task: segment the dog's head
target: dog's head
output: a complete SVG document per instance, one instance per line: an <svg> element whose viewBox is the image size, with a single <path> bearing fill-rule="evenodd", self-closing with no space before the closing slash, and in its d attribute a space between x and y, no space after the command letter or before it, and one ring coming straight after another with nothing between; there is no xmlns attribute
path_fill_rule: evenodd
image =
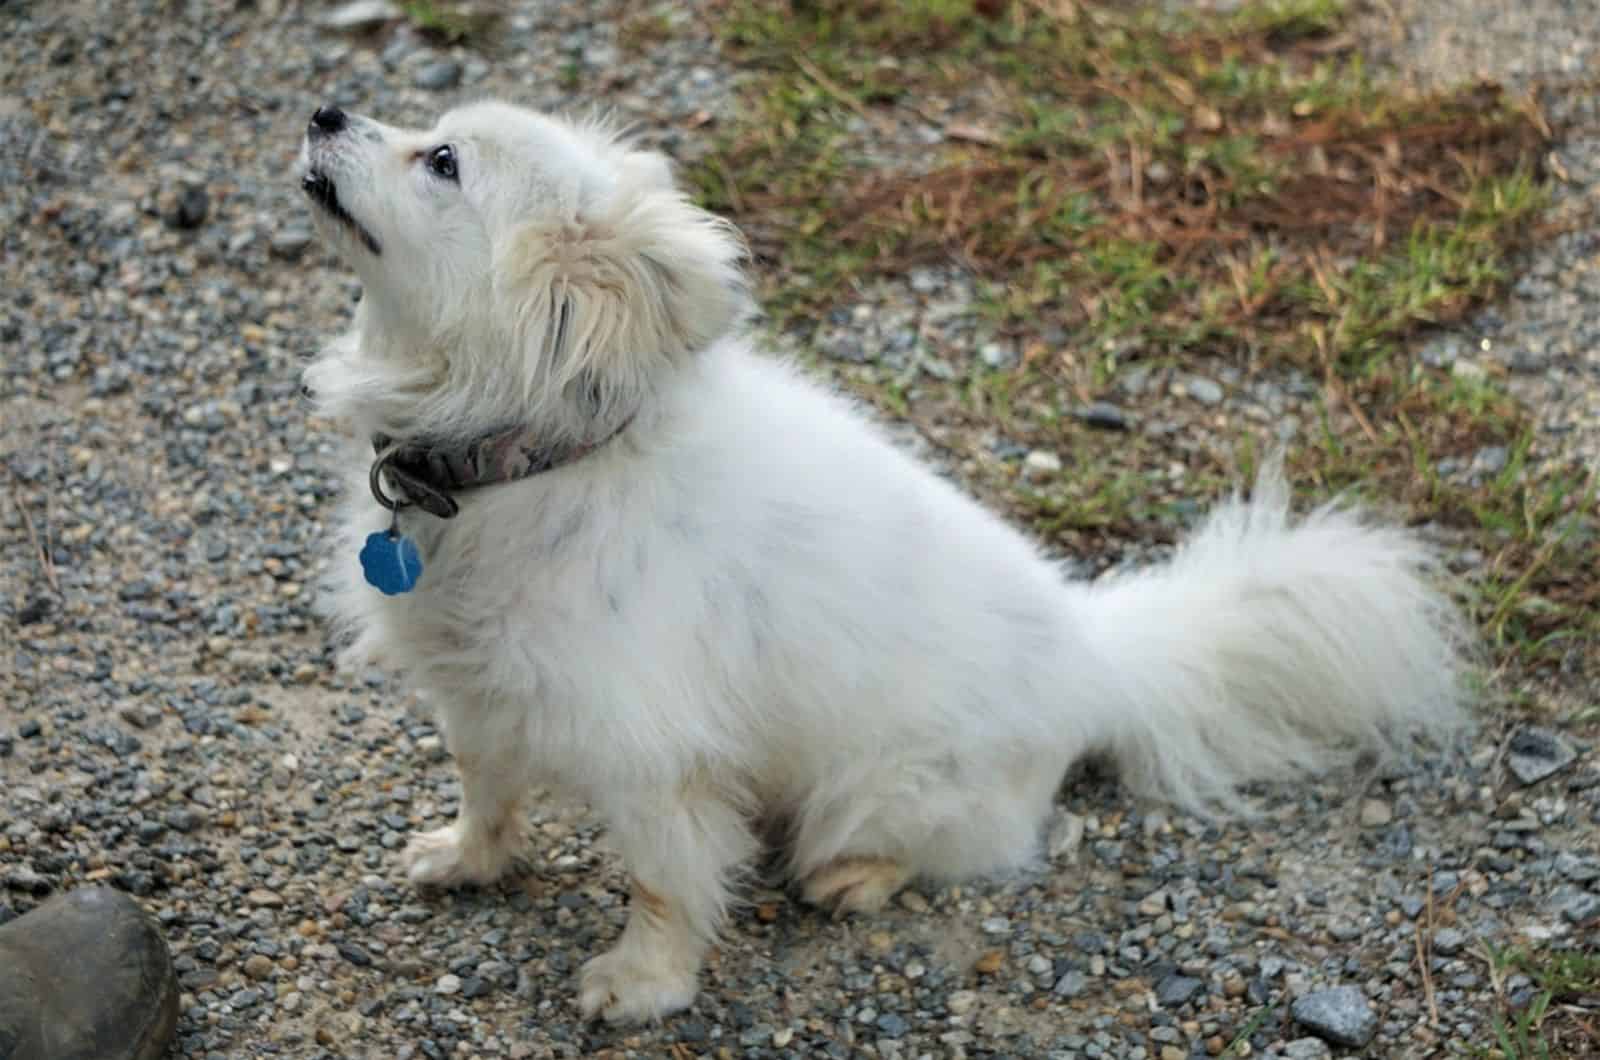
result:
<svg viewBox="0 0 1600 1060"><path fill-rule="evenodd" d="M564 419L634 406L665 373L733 328L744 305L740 240L732 227L692 205L676 186L666 157L630 145L602 124L571 122L501 102L478 102L448 112L429 130L400 129L332 107L319 108L305 129L298 172L319 229L364 282L364 325L379 333L385 349L368 355L432 362L407 366L415 373L427 367L438 387L479 391L454 395L461 400L517 402L531 413Z"/></svg>

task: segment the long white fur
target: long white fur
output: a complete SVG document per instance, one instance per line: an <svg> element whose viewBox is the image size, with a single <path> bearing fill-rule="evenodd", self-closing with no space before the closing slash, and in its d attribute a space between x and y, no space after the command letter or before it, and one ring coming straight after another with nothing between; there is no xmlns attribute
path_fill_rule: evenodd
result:
<svg viewBox="0 0 1600 1060"><path fill-rule="evenodd" d="M489 101L447 113L432 131L404 131L357 118L343 135L307 145L301 162L334 176L342 202L384 245L378 257L320 212L317 223L365 281L353 329L318 356L305 377L322 408L352 430L323 606L352 655L392 664L435 704L463 776L463 810L455 826L417 838L405 856L413 880L443 884L493 878L517 851L516 798L533 782L560 787L604 817L636 886L630 922L617 946L584 966L581 1009L616 1020L660 1017L693 1001L700 959L762 837L779 839L787 868L812 899L869 910L911 875L958 879L1028 863L1064 770L1087 750L1113 750L1138 789L1199 811L1232 808L1244 782L1321 771L1412 731L1441 734L1462 721L1461 621L1430 578L1428 553L1415 537L1328 506L1295 523L1280 470L1269 463L1248 500L1226 500L1169 564L1091 585L1067 583L1026 537L900 450L854 405L762 351L739 326L744 290L737 234L684 199L660 157L631 148L610 131ZM526 480L461 495L459 517L402 516L426 563L415 591L389 598L364 583L356 559L365 535L389 522L366 490L371 431L463 437L513 422L539 424L554 439L603 437L630 415L628 429L584 460ZM461 157L458 187L422 172L418 153L448 141Z"/></svg>

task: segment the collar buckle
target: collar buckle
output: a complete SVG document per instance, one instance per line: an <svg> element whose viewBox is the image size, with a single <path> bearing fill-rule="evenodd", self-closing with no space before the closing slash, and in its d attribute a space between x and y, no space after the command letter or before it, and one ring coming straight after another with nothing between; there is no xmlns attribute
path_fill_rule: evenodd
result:
<svg viewBox="0 0 1600 1060"><path fill-rule="evenodd" d="M369 471L369 488L379 505L396 514L403 508L413 506L444 520L457 516L460 507L452 492L519 480L575 462L617 437L635 418L630 415L604 439L556 448L539 446L527 428L517 428L480 437L463 446L431 445L423 442L398 440L381 433L371 439L376 456ZM393 496L384 490L383 477L386 473L394 490Z"/></svg>
<svg viewBox="0 0 1600 1060"><path fill-rule="evenodd" d="M383 507L397 514L402 508L414 505L439 518L448 519L459 513L459 505L450 495L396 465L396 459L404 447L403 443L384 441L369 471L369 487L376 501ZM389 475L397 490L405 499L392 498L383 490L383 474Z"/></svg>

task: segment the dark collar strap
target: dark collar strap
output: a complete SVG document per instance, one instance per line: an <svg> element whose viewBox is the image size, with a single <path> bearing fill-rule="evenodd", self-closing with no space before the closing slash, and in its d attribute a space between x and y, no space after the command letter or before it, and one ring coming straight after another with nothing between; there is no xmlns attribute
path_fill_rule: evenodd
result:
<svg viewBox="0 0 1600 1060"><path fill-rule="evenodd" d="M485 435L463 444L398 441L384 434L374 434L372 442L376 456L369 474L369 485L379 505L394 511L411 504L441 519L454 518L460 508L452 493L483 486L515 481L577 461L617 436L631 423L631 416L611 434L597 441L559 446L543 445L530 427L518 427ZM385 492L381 479L386 475L394 488L393 496Z"/></svg>

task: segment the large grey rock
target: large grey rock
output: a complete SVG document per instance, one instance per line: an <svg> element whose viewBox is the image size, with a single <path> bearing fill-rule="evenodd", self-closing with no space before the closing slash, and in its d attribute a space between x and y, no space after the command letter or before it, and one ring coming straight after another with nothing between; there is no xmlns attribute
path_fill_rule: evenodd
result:
<svg viewBox="0 0 1600 1060"><path fill-rule="evenodd" d="M1571 764L1577 757L1576 753L1559 734L1551 730L1534 726L1523 726L1513 733L1509 742L1506 760L1507 766L1523 785L1533 785Z"/></svg>
<svg viewBox="0 0 1600 1060"><path fill-rule="evenodd" d="M1292 1019L1319 1037L1336 1044L1358 1048L1366 1045L1373 1038L1379 1019L1362 991L1355 986L1341 986L1304 995L1296 1000L1291 1007Z"/></svg>
<svg viewBox="0 0 1600 1060"><path fill-rule="evenodd" d="M0 929L0 1057L60 1060L154 1060L165 1055L175 1033L178 1014L178 984L166 942L154 918L126 893L106 886L85 886L55 897Z"/></svg>

